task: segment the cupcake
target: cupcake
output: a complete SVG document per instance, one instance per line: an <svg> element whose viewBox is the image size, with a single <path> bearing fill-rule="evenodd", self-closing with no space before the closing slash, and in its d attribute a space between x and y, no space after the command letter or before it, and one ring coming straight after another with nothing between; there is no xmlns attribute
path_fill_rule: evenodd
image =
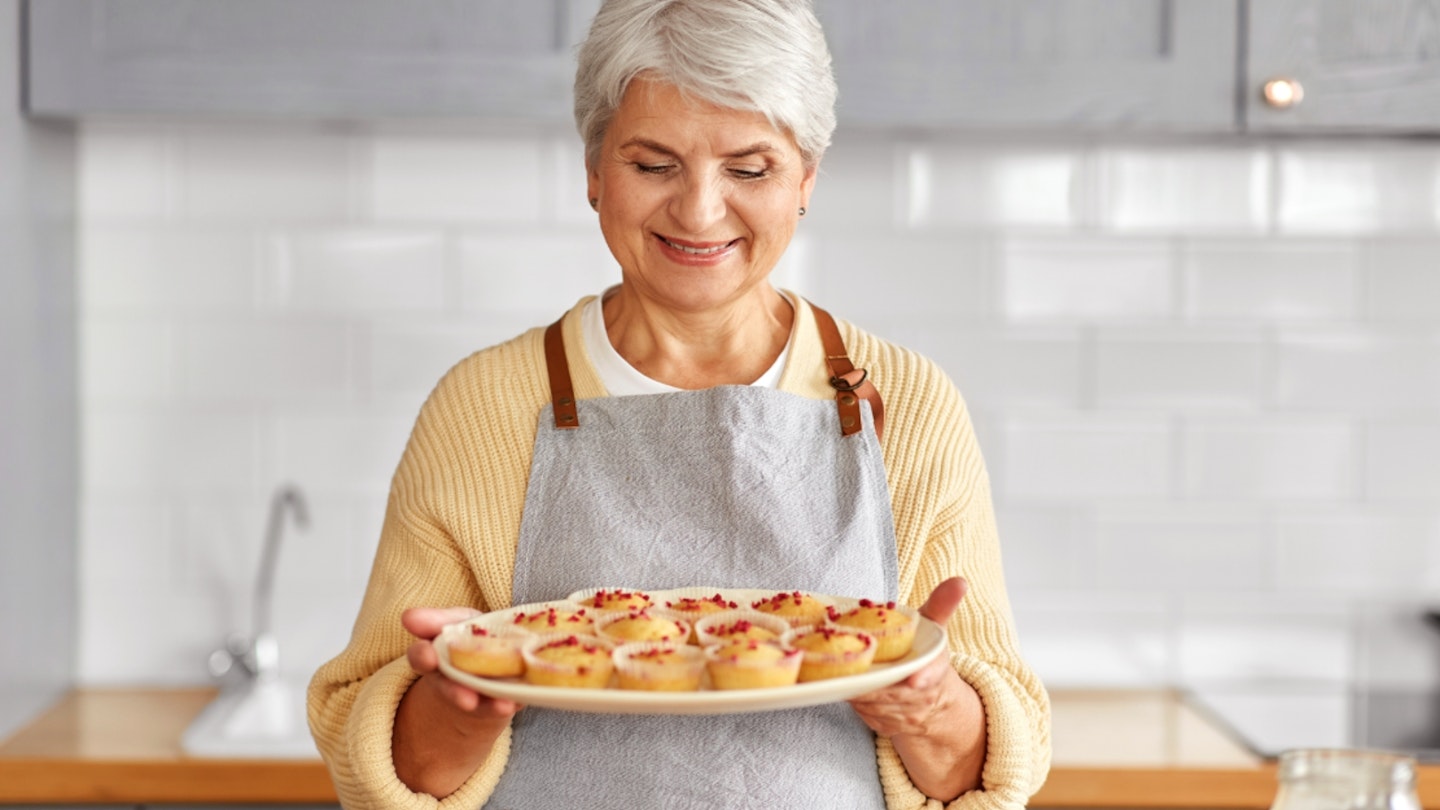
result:
<svg viewBox="0 0 1440 810"><path fill-rule="evenodd" d="M653 601L651 596L641 591L621 588L600 588L578 591L570 595L567 599L600 612L622 612L641 609L651 606Z"/></svg>
<svg viewBox="0 0 1440 810"><path fill-rule="evenodd" d="M594 616L592 611L569 602L555 602L542 605L531 611L520 610L513 613L510 620L514 627L537 635L552 634L577 634L586 635L594 633Z"/></svg>
<svg viewBox="0 0 1440 810"><path fill-rule="evenodd" d="M460 670L477 676L493 678L515 677L523 674L525 665L521 650L525 641L532 637L529 633L506 626L489 627L478 624L467 624L455 629L450 635L448 646L449 657L452 664Z"/></svg>
<svg viewBox="0 0 1440 810"><path fill-rule="evenodd" d="M778 641L792 628L781 618L749 610L741 610L718 612L695 622L695 633L698 643L703 646L726 643L741 639L749 640Z"/></svg>
<svg viewBox="0 0 1440 810"><path fill-rule="evenodd" d="M534 636L521 648L526 666L524 676L525 682L536 685L581 688L603 688L607 686L613 670L611 655L614 645L606 639L587 635L570 635L566 636Z"/></svg>
<svg viewBox="0 0 1440 810"><path fill-rule="evenodd" d="M613 654L617 684L621 689L671 692L698 690L705 667L704 653L700 648L674 642L632 642L618 647Z"/></svg>
<svg viewBox="0 0 1440 810"><path fill-rule="evenodd" d="M818 626L795 631L791 640L792 646L803 653L798 679L801 683L863 673L868 670L872 663L878 646L874 637L857 629L833 626Z"/></svg>
<svg viewBox="0 0 1440 810"><path fill-rule="evenodd" d="M705 648L706 667L713 687L718 690L727 690L787 686L796 683L803 653L777 642L750 639Z"/></svg>
<svg viewBox="0 0 1440 810"><path fill-rule="evenodd" d="M599 619L597 623L598 634L618 644L637 641L673 641L684 644L690 638L691 628L689 623L660 609L640 609L621 614L612 614Z"/></svg>
<svg viewBox="0 0 1440 810"><path fill-rule="evenodd" d="M859 629L873 636L877 642L877 650L873 660L877 663L895 661L908 654L913 644L918 624L918 612L909 606L899 605L893 601L880 603L865 599L861 599L848 609L833 607L828 610L828 617L831 625Z"/></svg>
<svg viewBox="0 0 1440 810"><path fill-rule="evenodd" d="M750 607L757 611L782 618L795 628L813 626L823 623L830 602L814 595L798 591L776 593L769 598L752 602Z"/></svg>

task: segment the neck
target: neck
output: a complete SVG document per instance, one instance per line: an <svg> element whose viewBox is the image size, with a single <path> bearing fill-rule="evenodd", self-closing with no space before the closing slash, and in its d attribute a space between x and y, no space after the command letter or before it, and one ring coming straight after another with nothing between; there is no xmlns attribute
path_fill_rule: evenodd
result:
<svg viewBox="0 0 1440 810"><path fill-rule="evenodd" d="M611 344L628 363L652 379L683 389L698 389L727 384L748 384L759 378L775 362L789 338L794 312L790 302L767 284L748 296L704 312L677 312L642 299L623 286L602 302L606 329Z"/></svg>

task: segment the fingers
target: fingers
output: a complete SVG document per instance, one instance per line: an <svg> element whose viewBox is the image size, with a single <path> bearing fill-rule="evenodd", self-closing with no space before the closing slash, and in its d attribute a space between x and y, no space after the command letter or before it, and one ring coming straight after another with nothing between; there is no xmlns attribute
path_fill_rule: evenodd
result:
<svg viewBox="0 0 1440 810"><path fill-rule="evenodd" d="M952 577L939 583L926 601L918 610L921 615L943 626L947 623L961 602L969 585L962 577Z"/></svg>
<svg viewBox="0 0 1440 810"><path fill-rule="evenodd" d="M417 608L408 608L402 613L401 622L407 631L419 638L432 639L437 636L445 625L462 621L480 615L480 611L466 607L438 608Z"/></svg>

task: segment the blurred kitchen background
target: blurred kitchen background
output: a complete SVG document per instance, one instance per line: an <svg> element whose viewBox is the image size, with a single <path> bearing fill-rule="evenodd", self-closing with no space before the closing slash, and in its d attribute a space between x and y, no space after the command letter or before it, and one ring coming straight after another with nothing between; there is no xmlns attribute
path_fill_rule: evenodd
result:
<svg viewBox="0 0 1440 810"><path fill-rule="evenodd" d="M993 480L1011 598L1025 653L1050 686L1258 688L1301 707L1310 740L1335 737L1357 681L1440 684L1440 645L1418 616L1440 597L1440 139L1440 2L997 1L962 3L820 2L840 71L841 122L809 210L776 279L861 326L929 354L950 373L969 402ZM296 483L309 499L310 528L286 527L273 593L283 676L298 683L346 642L379 532L389 480L418 409L436 379L464 355L542 323L619 278L585 199L581 145L568 120L569 50L588 14L585 3L440 2L353 23L384 46L334 33L336 3L86 2L0 2L5 110L0 117L0 415L0 677L21 687L0 700L0 733L14 727L65 686L208 684L207 659L233 632L248 632L270 496L281 483ZM1275 77L1298 78L1305 97L1289 110L1265 105L1259 88ZM458 70L428 83L413 78L436 66ZM15 44L29 25L27 72ZM29 117L16 112L22 78Z"/></svg>

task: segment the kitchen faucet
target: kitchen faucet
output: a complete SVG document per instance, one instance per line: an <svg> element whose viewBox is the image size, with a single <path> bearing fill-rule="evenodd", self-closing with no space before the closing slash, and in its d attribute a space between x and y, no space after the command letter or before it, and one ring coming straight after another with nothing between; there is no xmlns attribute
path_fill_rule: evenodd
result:
<svg viewBox="0 0 1440 810"><path fill-rule="evenodd" d="M282 541L286 512L290 513L297 528L303 530L309 527L309 511L303 492L294 484L284 484L272 496L258 575L254 592L252 634L248 639L241 635L231 635L225 647L212 653L208 662L210 673L217 678L223 677L238 665L250 678L266 681L278 678L278 643L272 631L272 596L280 546Z"/></svg>

